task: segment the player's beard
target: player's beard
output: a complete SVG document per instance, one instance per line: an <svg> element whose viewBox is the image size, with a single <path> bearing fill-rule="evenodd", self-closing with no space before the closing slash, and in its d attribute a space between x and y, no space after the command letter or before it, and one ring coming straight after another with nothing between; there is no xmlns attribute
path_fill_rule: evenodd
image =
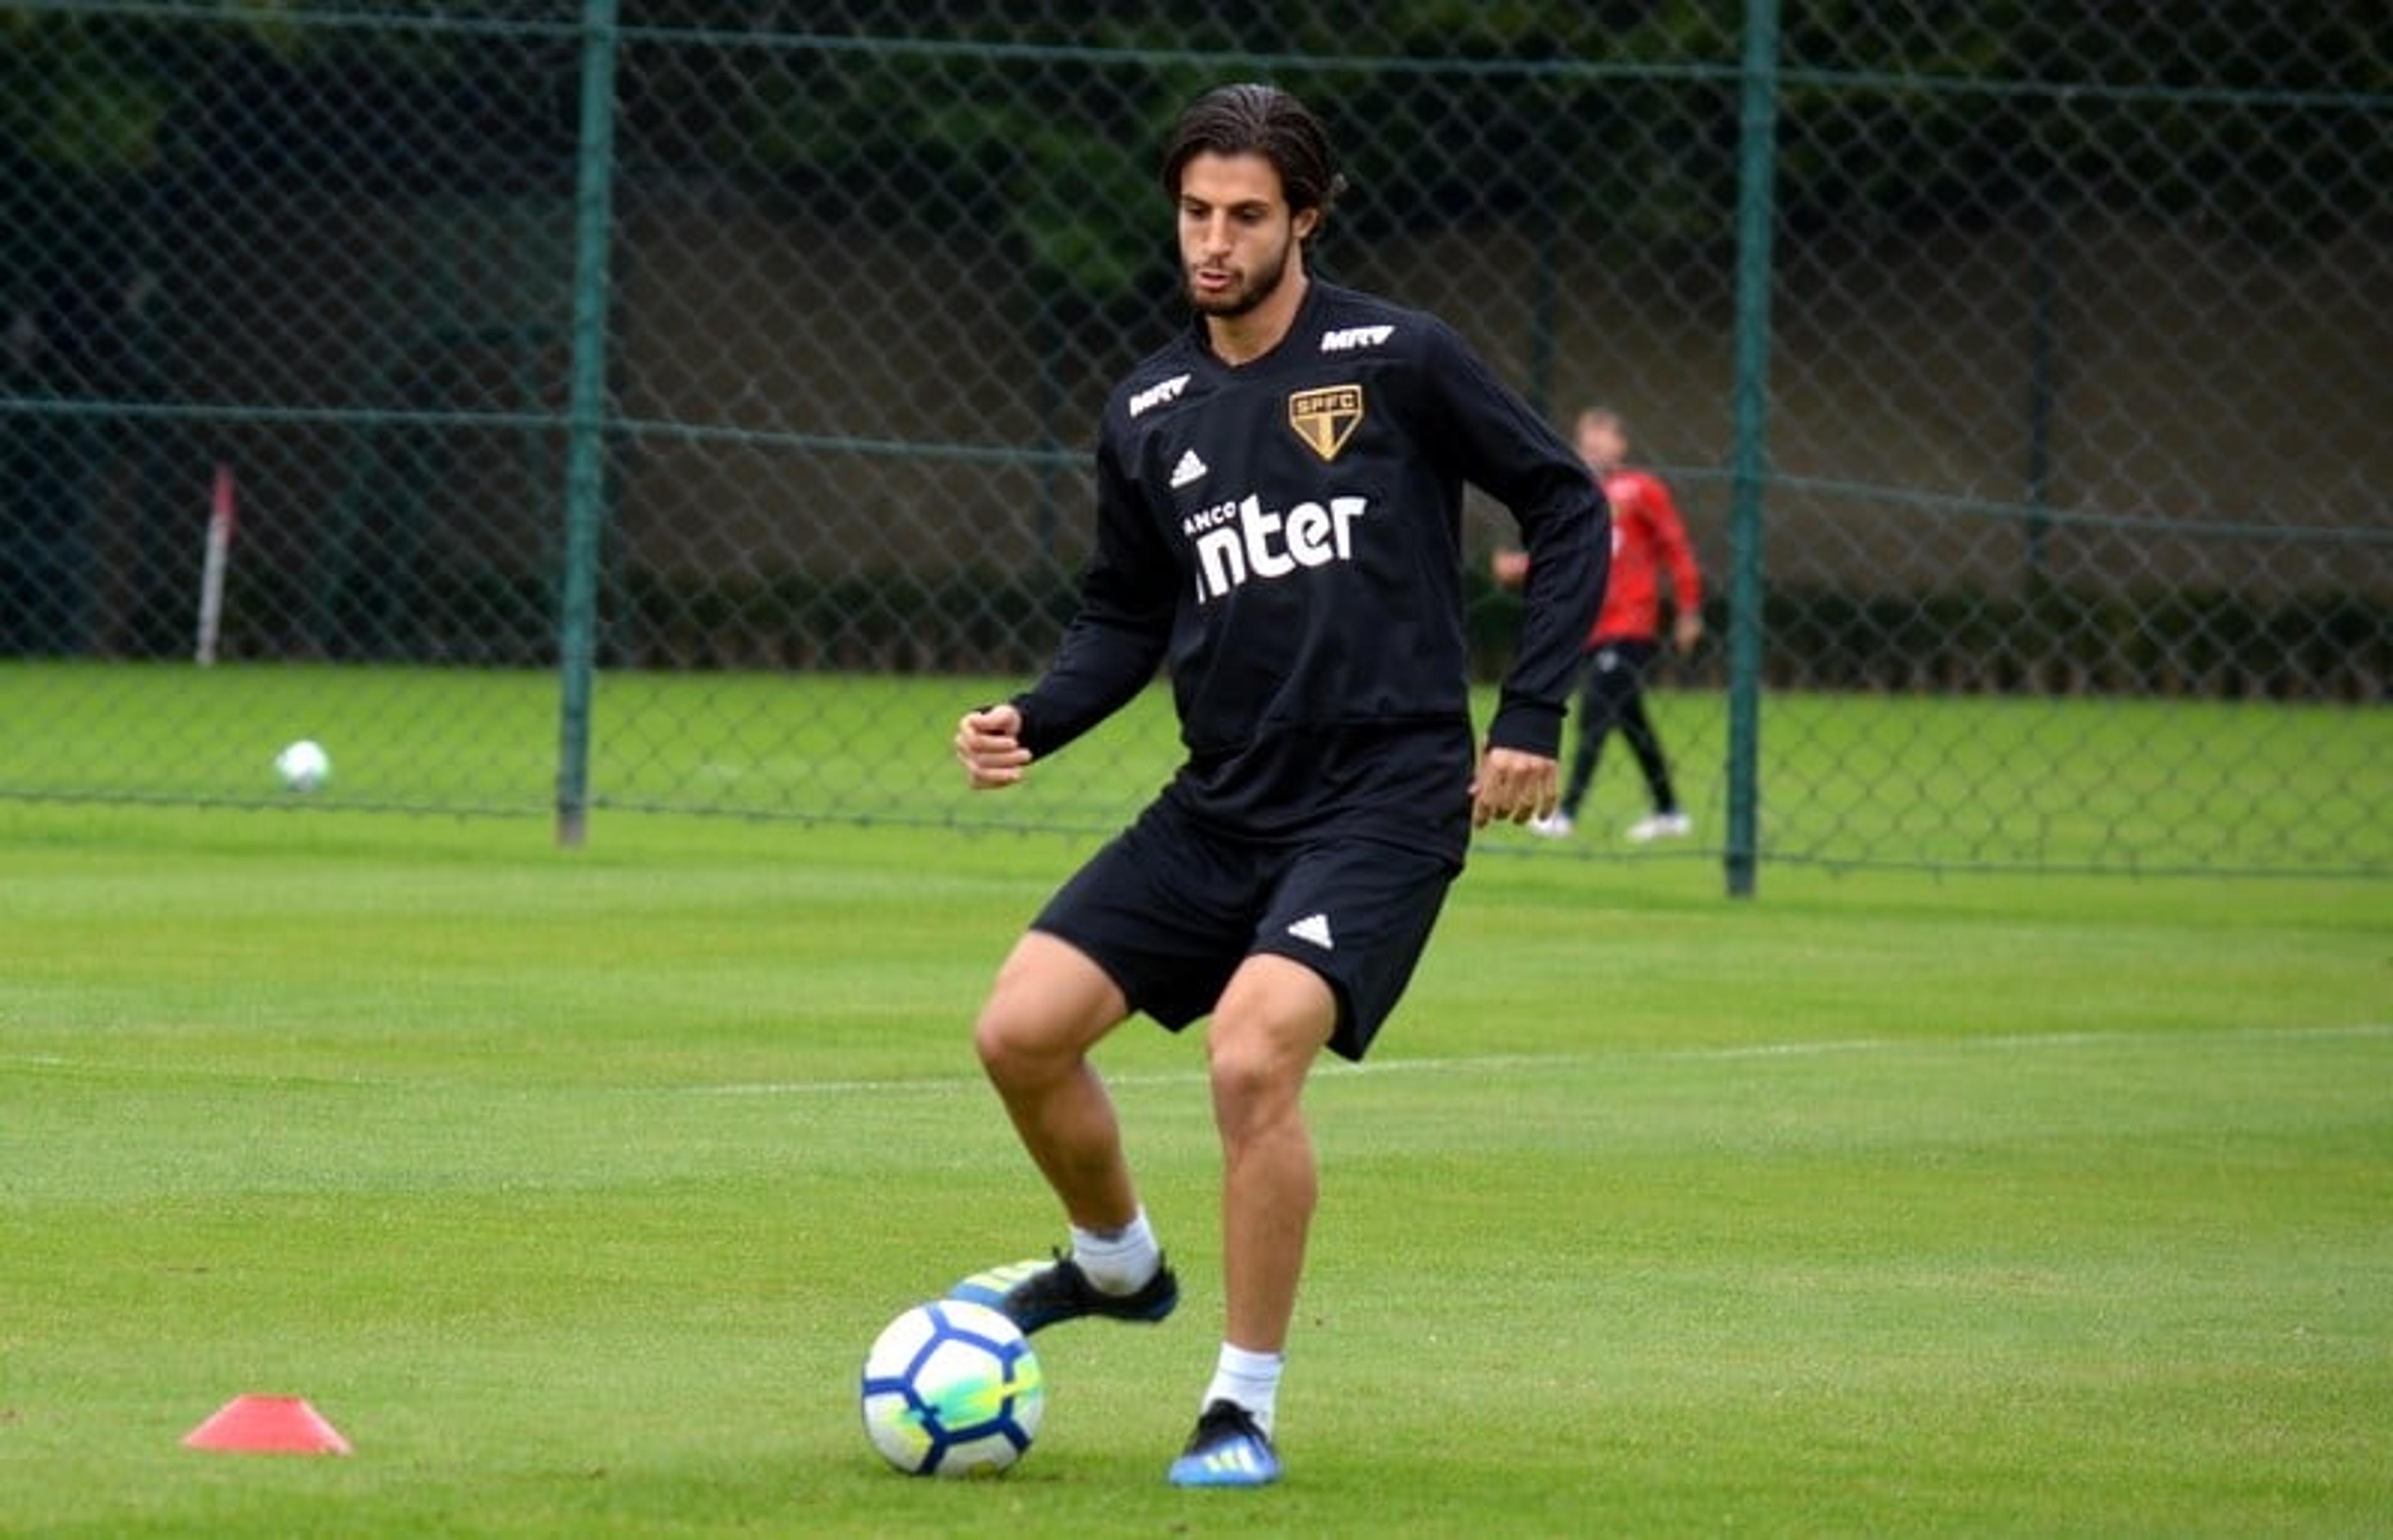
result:
<svg viewBox="0 0 2393 1540"><path fill-rule="evenodd" d="M1270 298L1285 281L1297 243L1292 239L1284 244L1268 268L1249 268L1244 281L1221 294L1207 295L1196 287L1194 268L1183 268L1183 287L1193 307L1202 315L1220 320L1233 320L1248 315Z"/></svg>

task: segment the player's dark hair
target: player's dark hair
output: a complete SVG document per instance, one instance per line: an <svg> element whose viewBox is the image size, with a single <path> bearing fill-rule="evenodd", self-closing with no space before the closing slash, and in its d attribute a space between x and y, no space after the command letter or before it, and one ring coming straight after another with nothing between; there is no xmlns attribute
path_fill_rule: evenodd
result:
<svg viewBox="0 0 2393 1540"><path fill-rule="evenodd" d="M1260 154L1275 167L1292 213L1315 208L1326 218L1333 201L1346 185L1322 124L1297 97L1276 86L1248 83L1220 86L1200 97L1184 111L1165 147L1160 177L1167 195L1178 199L1186 163L1200 152L1222 155Z"/></svg>

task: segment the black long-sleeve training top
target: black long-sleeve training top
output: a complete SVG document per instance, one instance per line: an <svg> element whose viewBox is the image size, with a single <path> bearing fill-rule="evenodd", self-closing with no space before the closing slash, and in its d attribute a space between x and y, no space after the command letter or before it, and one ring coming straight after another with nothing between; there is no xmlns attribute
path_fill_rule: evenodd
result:
<svg viewBox="0 0 2393 1540"><path fill-rule="evenodd" d="M1583 641L1603 590L1610 546L1608 508L1587 467L1447 325L1432 316L1314 280L1288 336L1269 354L1234 368L1210 351L1202 319L1135 368L1108 398L1096 452L1097 532L1077 613L1045 677L1019 698L1023 744L1040 758L1058 750L1131 698L1168 659L1188 761L1167 791L1205 820L1258 839L1301 838L1331 823L1461 853L1472 756L1461 559L1463 484L1476 485L1511 510L1531 558L1522 633L1487 737L1492 745L1554 756Z"/></svg>

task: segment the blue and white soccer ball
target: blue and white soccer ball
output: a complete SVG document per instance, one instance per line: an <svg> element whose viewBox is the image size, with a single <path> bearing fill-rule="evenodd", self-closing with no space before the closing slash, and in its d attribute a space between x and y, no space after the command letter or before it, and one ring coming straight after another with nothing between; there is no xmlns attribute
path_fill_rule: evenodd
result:
<svg viewBox="0 0 2393 1540"><path fill-rule="evenodd" d="M861 1372L861 1406L865 1429L875 1448L896 1468L909 1474L950 1477L992 1474L1014 1465L1036 1437L1043 1413L1044 1385L1040 1364L1027 1339L1008 1317L989 1306L943 1299L911 1308L891 1321L872 1345Z"/></svg>

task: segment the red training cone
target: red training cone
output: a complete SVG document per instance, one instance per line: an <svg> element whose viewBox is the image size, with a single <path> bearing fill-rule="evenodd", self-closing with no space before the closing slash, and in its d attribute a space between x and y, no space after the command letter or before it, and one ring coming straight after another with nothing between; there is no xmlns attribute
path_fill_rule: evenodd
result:
<svg viewBox="0 0 2393 1540"><path fill-rule="evenodd" d="M246 1394L235 1397L185 1437L182 1442L189 1448L224 1452L323 1454L348 1455L350 1443L302 1397Z"/></svg>

